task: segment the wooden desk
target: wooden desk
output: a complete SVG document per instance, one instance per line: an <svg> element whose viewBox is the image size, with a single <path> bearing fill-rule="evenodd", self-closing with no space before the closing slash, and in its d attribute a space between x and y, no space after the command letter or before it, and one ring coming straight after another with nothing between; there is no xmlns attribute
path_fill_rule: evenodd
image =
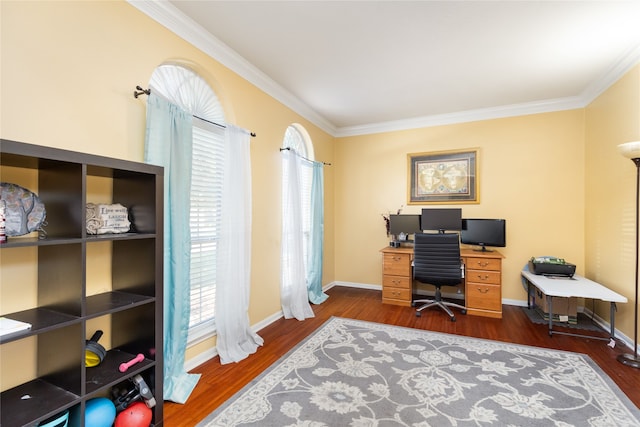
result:
<svg viewBox="0 0 640 427"><path fill-rule="evenodd" d="M461 249L461 256L465 265L464 293L465 297L465 304L468 314L498 318L502 318L501 277L501 271L503 255L496 251L490 252L481 252L468 249ZM381 250L383 258L382 302L388 304L411 306L413 290L412 267L413 247L386 247Z"/></svg>
<svg viewBox="0 0 640 427"><path fill-rule="evenodd" d="M615 314L617 302L624 303L628 301L626 297L615 292L598 283L576 274L572 278L566 277L556 277L532 274L527 268L521 272L522 276L526 281L528 288L528 304L530 308L533 305L531 299L531 286L538 288L547 296L547 303L549 310L549 335L558 334L587 337L597 339L608 340L615 346ZM593 299L597 299L610 302L610 338L604 338L591 335L562 332L553 330L553 312L552 297L573 297Z"/></svg>

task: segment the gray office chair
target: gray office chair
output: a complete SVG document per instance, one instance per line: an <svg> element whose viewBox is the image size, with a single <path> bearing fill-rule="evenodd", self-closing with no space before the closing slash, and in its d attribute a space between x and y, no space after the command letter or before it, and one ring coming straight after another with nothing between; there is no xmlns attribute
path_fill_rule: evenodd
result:
<svg viewBox="0 0 640 427"><path fill-rule="evenodd" d="M416 234L414 244L413 279L418 282L432 285L436 287L434 299L419 299L411 302L415 308L419 303L424 303L416 309L416 316L420 318L422 310L435 306L439 307L447 313L452 321L456 320L455 316L449 307L462 309L462 314L466 314L466 307L451 302L443 301L441 295L441 286L456 286L463 283L461 264L459 237L457 233Z"/></svg>

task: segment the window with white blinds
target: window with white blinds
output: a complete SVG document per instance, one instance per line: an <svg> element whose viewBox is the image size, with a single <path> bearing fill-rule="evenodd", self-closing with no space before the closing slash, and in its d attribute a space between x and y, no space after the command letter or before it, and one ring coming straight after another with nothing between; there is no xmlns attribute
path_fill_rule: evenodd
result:
<svg viewBox="0 0 640 427"><path fill-rule="evenodd" d="M308 258L311 227L311 190L313 171L310 162L304 161L300 170L300 192L302 208L302 221L304 241L303 244L303 257L305 264L305 271ZM283 143L284 147L293 149L298 155L306 159L313 160L313 150L308 136L301 126L295 124L289 126L286 131ZM285 163L282 176L283 182L283 188L288 185L288 181L291 177ZM286 265L288 261L285 257L282 262Z"/></svg>
<svg viewBox="0 0 640 427"><path fill-rule="evenodd" d="M191 242L191 306L189 327L194 328L213 320L215 315L215 302L217 277L216 262L220 224L222 188L222 171L224 135L223 129L194 118L193 136L191 201L190 218Z"/></svg>
<svg viewBox="0 0 640 427"><path fill-rule="evenodd" d="M166 63L156 68L151 76L150 87L154 91L193 115L192 182L190 193L190 235L191 241L189 343L192 343L213 334L215 330L215 304L217 279L216 262L220 224L221 201L222 161L224 138L224 128L210 123L224 124L225 120L223 108L216 95L206 81L189 67L174 63Z"/></svg>

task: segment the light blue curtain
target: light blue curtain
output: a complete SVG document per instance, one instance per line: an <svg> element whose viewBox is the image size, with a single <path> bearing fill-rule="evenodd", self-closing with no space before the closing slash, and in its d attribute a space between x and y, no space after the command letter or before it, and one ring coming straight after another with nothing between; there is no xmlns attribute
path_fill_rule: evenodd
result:
<svg viewBox="0 0 640 427"><path fill-rule="evenodd" d="M252 209L250 143L249 133L241 128L227 124L225 132L224 164L220 239L218 245L216 299L215 305L217 338L217 349L222 364L240 361L256 351L258 346L263 345L263 339L250 329L248 312L249 304L251 269L251 213Z"/></svg>
<svg viewBox="0 0 640 427"><path fill-rule="evenodd" d="M181 403L185 403L200 378L200 374L188 374L184 369L184 365L190 310L189 294L190 274L190 234L189 225L192 142L192 116L177 106L152 93L148 96L147 109L147 122L145 142L145 162L164 167L164 344L163 348L164 378L163 399Z"/></svg>
<svg viewBox="0 0 640 427"><path fill-rule="evenodd" d="M311 218L311 225L307 267L307 285L308 289L309 301L314 304L322 304L329 296L323 292L322 287L323 249L324 223L323 194L324 194L323 177L323 164L319 162L311 162L311 166L313 171L312 176L311 198L310 202Z"/></svg>

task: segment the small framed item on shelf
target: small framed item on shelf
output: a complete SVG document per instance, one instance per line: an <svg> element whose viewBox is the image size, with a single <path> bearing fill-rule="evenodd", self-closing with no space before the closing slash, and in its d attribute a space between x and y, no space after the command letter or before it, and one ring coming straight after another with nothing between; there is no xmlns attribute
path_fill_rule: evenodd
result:
<svg viewBox="0 0 640 427"><path fill-rule="evenodd" d="M121 233L126 233L130 231L131 223L128 216L128 209L124 206L120 204L100 204L88 203L86 207L86 232L91 235L112 233L116 234Z"/></svg>

